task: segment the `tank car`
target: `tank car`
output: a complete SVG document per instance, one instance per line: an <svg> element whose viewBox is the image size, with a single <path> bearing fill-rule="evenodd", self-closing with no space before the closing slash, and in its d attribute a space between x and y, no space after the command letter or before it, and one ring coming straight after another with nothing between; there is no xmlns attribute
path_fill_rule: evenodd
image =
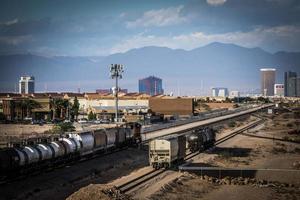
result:
<svg viewBox="0 0 300 200"><path fill-rule="evenodd" d="M79 144L80 148L78 150L82 156L87 155L93 153L94 145L94 136L92 132L90 131L86 132L84 132L74 133L68 134L68 137L74 139L75 141L79 141L76 143Z"/></svg>
<svg viewBox="0 0 300 200"><path fill-rule="evenodd" d="M200 129L196 130L192 133L188 135L187 136L188 149L192 152L200 151L204 149L208 148L214 145L215 141L215 132L213 129L209 128L204 128L206 129Z"/></svg>
<svg viewBox="0 0 300 200"><path fill-rule="evenodd" d="M188 135L187 136L187 143L188 148L191 152L195 152L202 149L203 147L203 137L202 137L196 132L194 132Z"/></svg>
<svg viewBox="0 0 300 200"><path fill-rule="evenodd" d="M59 138L54 141L41 142L36 144L28 145L17 147L8 148L0 150L0 168L1 176L11 174L15 171L24 172L31 170L33 171L38 168L42 168L46 166L53 166L58 163L64 163L75 159L79 159L83 156L87 156L104 151L108 151L113 148L116 148L134 144L141 141L140 133L141 129L141 125L137 123L130 123L118 128L104 129L99 130L68 133Z"/></svg>

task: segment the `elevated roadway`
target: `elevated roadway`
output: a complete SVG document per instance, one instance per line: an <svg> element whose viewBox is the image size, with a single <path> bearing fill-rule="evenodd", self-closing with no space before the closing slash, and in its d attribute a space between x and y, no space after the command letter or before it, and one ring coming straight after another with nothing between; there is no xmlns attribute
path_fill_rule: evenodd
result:
<svg viewBox="0 0 300 200"><path fill-rule="evenodd" d="M152 139L168 135L174 134L178 134L190 131L197 128L207 126L238 117L249 114L274 106L274 104L267 104L265 105L260 106L253 108L251 108L247 110L244 110L240 112L221 116L208 119L177 126L175 127L171 127L155 131L142 134L142 140L145 142Z"/></svg>

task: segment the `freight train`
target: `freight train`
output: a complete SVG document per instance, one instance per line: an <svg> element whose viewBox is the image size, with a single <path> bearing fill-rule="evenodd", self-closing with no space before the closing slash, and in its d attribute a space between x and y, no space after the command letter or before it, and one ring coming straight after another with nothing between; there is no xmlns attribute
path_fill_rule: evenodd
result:
<svg viewBox="0 0 300 200"><path fill-rule="evenodd" d="M141 143L140 130L141 132L141 125L137 123L131 123L121 127L88 131L71 133L67 133L53 141L4 149L0 151L0 177L4 177L12 175L21 174L38 169L53 166L61 165L61 164L91 156L104 152L108 152L114 149Z"/></svg>
<svg viewBox="0 0 300 200"><path fill-rule="evenodd" d="M204 150L214 145L216 135L214 130L210 128L200 129L194 130L189 133L185 135L176 135L164 137L159 139L155 139L149 142L149 162L152 167L156 169L162 168L166 168L170 167L175 163L183 161L186 155L186 148L190 150L191 153Z"/></svg>

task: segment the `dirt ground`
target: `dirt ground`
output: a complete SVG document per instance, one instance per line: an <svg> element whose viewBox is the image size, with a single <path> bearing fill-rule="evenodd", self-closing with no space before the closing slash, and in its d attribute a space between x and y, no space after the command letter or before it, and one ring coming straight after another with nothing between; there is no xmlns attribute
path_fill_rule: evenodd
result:
<svg viewBox="0 0 300 200"><path fill-rule="evenodd" d="M45 131L46 131L52 128L53 125L46 124L41 126L39 125L18 124L0 124L0 136L23 136L34 134L41 134Z"/></svg>
<svg viewBox="0 0 300 200"><path fill-rule="evenodd" d="M239 200L244 199L248 200L257 199L261 200L284 199L299 199L300 195L299 189L292 187L291 188L287 187L280 188L276 187L260 187L249 185L221 185L213 183L208 182L202 179L195 175L189 174L184 174L179 178L174 180L166 185L158 192L154 195L148 198L154 200L181 199L195 199L211 200L222 199Z"/></svg>
<svg viewBox="0 0 300 200"><path fill-rule="evenodd" d="M300 199L300 144L275 140L272 138L282 138L291 137L287 132L296 127L287 124L295 124L296 119L290 114L284 113L266 121L265 123L250 130L247 134L250 134L269 137L269 139L247 136L243 135L239 135L221 144L213 149L194 158L190 165L202 166L206 165L230 168L275 169L275 171L256 171L254 179L260 181L268 183L264 185L246 184L239 185L235 184L228 185L216 183L212 181L203 180L202 176L185 172L181 174L180 178L176 178L161 187L159 191L155 191L152 195L143 196L136 194L136 199L203 199L207 200L222 199L261 199L265 200L278 199ZM294 138L298 138L300 135L293 135ZM271 183L277 183L278 187Z"/></svg>
<svg viewBox="0 0 300 200"><path fill-rule="evenodd" d="M17 142L23 139L34 138L42 136L47 136L44 132L49 130L52 129L52 125L46 124L42 126L38 125L18 124L0 124L0 148L2 147L6 147L8 142Z"/></svg>
<svg viewBox="0 0 300 200"><path fill-rule="evenodd" d="M0 148L2 147L6 147L8 142L18 142L23 139L35 138L44 136L47 137L52 135L48 133L47 132L52 129L54 125L52 124L35 125L27 124L0 124ZM82 131L98 129L115 127L115 124L83 124L76 123L72 124L75 126L76 131Z"/></svg>

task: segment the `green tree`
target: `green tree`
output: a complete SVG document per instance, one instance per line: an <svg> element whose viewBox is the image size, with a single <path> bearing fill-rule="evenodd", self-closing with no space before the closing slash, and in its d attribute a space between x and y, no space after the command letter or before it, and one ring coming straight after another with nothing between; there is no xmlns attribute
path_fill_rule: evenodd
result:
<svg viewBox="0 0 300 200"><path fill-rule="evenodd" d="M225 103L231 103L231 100L227 97L226 96Z"/></svg>
<svg viewBox="0 0 300 200"><path fill-rule="evenodd" d="M32 113L32 109L39 108L41 107L40 103L37 102L37 101L30 99L26 99L25 101L24 99L24 104L26 108L27 116L28 117L30 117Z"/></svg>
<svg viewBox="0 0 300 200"><path fill-rule="evenodd" d="M80 105L78 100L76 96L75 97L74 102L71 108L71 113L73 120L75 116L76 122L78 119L79 111L79 107Z"/></svg>
<svg viewBox="0 0 300 200"><path fill-rule="evenodd" d="M60 134L66 132L72 132L76 130L72 123L71 122L67 122L65 123L60 123L54 126L53 127L51 131L52 133L56 134Z"/></svg>
<svg viewBox="0 0 300 200"><path fill-rule="evenodd" d="M31 117L32 109L37 108L39 108L41 106L37 101L30 99L23 99L19 101L15 101L13 104L13 105L15 108L19 108L21 111L21 118L23 121L24 117Z"/></svg>
<svg viewBox="0 0 300 200"><path fill-rule="evenodd" d="M57 99L53 99L51 102L51 106L53 115L52 117L53 119L58 118L62 119L66 116L68 115L69 101L65 99L60 99L61 98Z"/></svg>
<svg viewBox="0 0 300 200"><path fill-rule="evenodd" d="M96 118L96 114L94 114L91 110L88 115L88 120L95 120Z"/></svg>

